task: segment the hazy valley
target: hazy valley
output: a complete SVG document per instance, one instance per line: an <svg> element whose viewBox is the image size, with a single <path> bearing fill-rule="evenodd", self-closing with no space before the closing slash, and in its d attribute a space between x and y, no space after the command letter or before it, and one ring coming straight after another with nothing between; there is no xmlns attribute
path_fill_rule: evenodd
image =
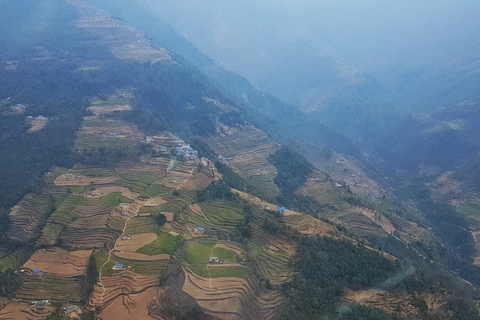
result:
<svg viewBox="0 0 480 320"><path fill-rule="evenodd" d="M479 116L477 94L477 47L469 31L477 26L463 8L458 9L466 25L409 51L415 39L405 43L403 60L387 49L367 56L368 46L358 46L359 56L349 55L349 46L342 47L333 35L309 28L310 16L301 29L297 23L297 13L286 4L273 15L284 20L282 33L270 19L261 20L268 2L255 5L257 16L239 7L206 3L133 1L7 0L0 2L0 24L5 31L0 40L0 174L3 182L0 188L0 319L9 319L285 319L477 319L480 278ZM202 13L210 12L211 20L200 28ZM453 49L456 43L467 43L468 50ZM347 43L359 35L341 33ZM435 60L425 58L432 49L438 50ZM440 44L453 41L452 48L440 50ZM442 16L440 10L432 13L437 23ZM226 20L231 14L237 11L237 20ZM252 30L266 31L250 38ZM385 35L370 42L382 43ZM270 41L269 52L261 44ZM448 21L448 26L457 26L458 21Z"/></svg>

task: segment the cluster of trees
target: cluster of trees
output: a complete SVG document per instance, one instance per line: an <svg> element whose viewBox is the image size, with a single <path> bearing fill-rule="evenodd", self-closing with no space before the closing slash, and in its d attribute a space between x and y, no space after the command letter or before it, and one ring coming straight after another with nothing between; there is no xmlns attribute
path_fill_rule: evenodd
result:
<svg viewBox="0 0 480 320"><path fill-rule="evenodd" d="M124 147L117 147L113 148L109 147L103 147L87 149L86 148L80 152L77 153L77 161L81 162L86 165L95 166L103 166L110 167L117 163L128 156L128 146Z"/></svg>
<svg viewBox="0 0 480 320"><path fill-rule="evenodd" d="M321 206L314 198L295 193L306 182L309 175L311 174L313 167L304 156L289 148L284 147L269 157L269 162L277 168L278 174L274 181L281 191L280 195L276 199L277 202L281 204L307 213L314 214L321 210Z"/></svg>
<svg viewBox="0 0 480 320"><path fill-rule="evenodd" d="M197 192L197 202L204 202L214 200L224 199L232 201L237 199L237 196L231 192L230 186L229 186L222 180L214 181L206 188Z"/></svg>
<svg viewBox="0 0 480 320"><path fill-rule="evenodd" d="M283 291L290 301L290 305L285 314L285 319L322 319L326 316L335 319L341 319L347 315L339 315L337 310L343 291L342 287L350 287L356 289L377 285L399 270L399 266L394 262L384 257L379 253L347 241L320 237L313 238L303 237L299 242L297 250L297 260L295 266L297 272L294 276L293 281L283 285ZM361 319L365 315L364 319L380 319L376 316L380 311L353 308L345 319ZM381 319L389 319L385 314Z"/></svg>
<svg viewBox="0 0 480 320"><path fill-rule="evenodd" d="M87 267L86 274L86 282L87 286L86 295L86 300L92 294L99 275L99 273L97 269L97 263L96 258L94 254L91 254ZM89 301L84 301L87 302Z"/></svg>
<svg viewBox="0 0 480 320"><path fill-rule="evenodd" d="M228 185L233 188L241 191L245 190L245 184L244 180L229 167L227 165L223 164L219 161L215 161L215 167L217 168L218 172L222 174L223 176L223 181Z"/></svg>

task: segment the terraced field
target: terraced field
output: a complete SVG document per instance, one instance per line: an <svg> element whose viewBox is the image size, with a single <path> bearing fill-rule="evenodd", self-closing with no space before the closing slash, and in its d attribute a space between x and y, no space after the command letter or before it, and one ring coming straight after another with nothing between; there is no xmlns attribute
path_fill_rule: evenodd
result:
<svg viewBox="0 0 480 320"><path fill-rule="evenodd" d="M199 305L204 309L206 313L221 319L271 319L276 316L281 306L285 301L283 297L278 293L255 291L247 280L239 278L203 278L185 269L185 282L183 286L183 291L195 298Z"/></svg>
<svg viewBox="0 0 480 320"><path fill-rule="evenodd" d="M75 251L70 251L60 248L55 248L47 250L39 250L34 253L30 259L23 265L22 269L35 270L41 270L43 273L67 276L78 276L85 275L89 258L92 253L92 250Z"/></svg>
<svg viewBox="0 0 480 320"><path fill-rule="evenodd" d="M19 288L15 295L16 298L30 300L41 300L45 299L50 300L57 300L64 301L81 302L86 293L86 285L84 276L68 276L53 274L49 274L45 273L41 275L22 273L18 275Z"/></svg>
<svg viewBox="0 0 480 320"><path fill-rule="evenodd" d="M39 308L26 302L1 301L3 302L0 305L0 319L17 319L40 320L44 320L56 311L56 307L48 306L44 308Z"/></svg>
<svg viewBox="0 0 480 320"><path fill-rule="evenodd" d="M277 170L273 165L269 163L269 155L275 153L280 147L273 142L261 131L251 126L247 126L243 128L227 128L223 129L215 136L204 139L205 143L218 155L226 159L226 163L246 181L252 189L259 190L269 195L272 199L279 194L279 190L273 180L277 174Z"/></svg>
<svg viewBox="0 0 480 320"><path fill-rule="evenodd" d="M156 48L141 34L123 22L113 18L107 13L99 9L84 2L81 2L68 0L67 2L73 5L78 9L79 17L76 22L76 26L96 36L100 45L105 46L119 59L145 62L148 61L154 63L158 62L165 63L171 63L171 58L167 49Z"/></svg>
<svg viewBox="0 0 480 320"><path fill-rule="evenodd" d="M199 306L209 316L220 319L274 319L281 311L286 299L275 288L291 279L296 245L288 236L294 231L311 236L341 236L336 227L289 209L278 215L278 206L261 200L247 193L233 190L238 195L228 200L217 199L198 203L197 192L206 188L221 176L216 170L196 162L152 157L148 148L140 148L144 134L134 127L116 118L108 101L95 103L95 114L110 113L109 117L90 116L84 120L84 126L77 139L75 146L129 148L125 158L113 165L107 167L78 165L71 169L55 168L46 178L46 186L41 195L28 195L12 210L12 239L28 234L36 242L37 250L25 264L17 265L27 257L27 252L2 258L2 268L16 270L19 289L15 293L16 298L29 300L49 299L74 302L89 301L87 308L101 318L130 319L132 315L156 319L152 312L170 300L173 290L183 299ZM207 139L213 149L227 159L233 169L273 197L279 192L272 180L278 173L268 161L268 156L279 148L253 126L239 129L224 129L223 133ZM302 192L311 192L330 201L333 213L347 208L339 195L335 198L321 188L332 185L330 180L318 185L318 179L312 177ZM380 230L390 230L387 222L375 225L376 212L361 213L360 226L368 222ZM100 273L91 295L85 278L92 266ZM99 130L135 133L124 137L103 137ZM182 141L169 133L160 133L155 137L164 137L165 142ZM356 213L345 210L338 220ZM273 231L265 227L268 222L278 227ZM166 310L176 309L165 306Z"/></svg>
<svg viewBox="0 0 480 320"><path fill-rule="evenodd" d="M27 194L20 202L20 203L13 207L10 215L11 227L8 234L10 238L20 241L25 241L25 239L35 239L38 235L41 228L44 222L53 211L54 209L54 200L51 196L40 194Z"/></svg>

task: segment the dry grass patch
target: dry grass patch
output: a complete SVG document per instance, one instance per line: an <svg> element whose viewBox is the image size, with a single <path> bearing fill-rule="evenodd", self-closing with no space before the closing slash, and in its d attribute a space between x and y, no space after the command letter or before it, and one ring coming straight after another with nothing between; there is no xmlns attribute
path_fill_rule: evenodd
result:
<svg viewBox="0 0 480 320"><path fill-rule="evenodd" d="M131 111L132 109L130 105L126 104L124 105L115 105L95 106L90 106L87 110L91 111L92 112L97 116L101 115L102 114L111 114L115 112L116 111Z"/></svg>
<svg viewBox="0 0 480 320"><path fill-rule="evenodd" d="M57 178L54 182L56 186L85 186L101 184L107 184L112 183L118 180L118 177L109 177L93 178L82 175L71 174L73 175L64 174Z"/></svg>
<svg viewBox="0 0 480 320"><path fill-rule="evenodd" d="M29 133L33 133L41 130L45 128L45 127L48 122L48 120L46 119L40 120L42 119L32 119L28 121L30 123L31 127L27 132Z"/></svg>
<svg viewBox="0 0 480 320"><path fill-rule="evenodd" d="M163 199L164 198L159 197L155 197L148 200L144 205L146 207L154 207L159 206L168 202Z"/></svg>
<svg viewBox="0 0 480 320"><path fill-rule="evenodd" d="M133 192L129 189L124 187L117 186L114 186L110 187L100 187L95 190L102 194L100 195L102 196L107 195L111 193L120 193L124 196L128 198L133 200L139 196L139 194Z"/></svg>

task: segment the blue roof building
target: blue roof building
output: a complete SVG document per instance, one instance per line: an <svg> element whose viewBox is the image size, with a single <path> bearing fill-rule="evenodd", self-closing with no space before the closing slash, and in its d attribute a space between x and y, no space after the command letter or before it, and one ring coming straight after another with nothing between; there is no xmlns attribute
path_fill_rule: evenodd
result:
<svg viewBox="0 0 480 320"><path fill-rule="evenodd" d="M125 266L122 264L118 263L114 265L116 266L114 267L118 268L122 268Z"/></svg>
<svg viewBox="0 0 480 320"><path fill-rule="evenodd" d="M33 273L36 274L42 274L41 270L33 270Z"/></svg>
<svg viewBox="0 0 480 320"><path fill-rule="evenodd" d="M285 207L281 207L277 210L281 212L287 211L286 210L286 208Z"/></svg>
<svg viewBox="0 0 480 320"><path fill-rule="evenodd" d="M204 231L205 229L202 227L198 227L199 232L200 231Z"/></svg>

